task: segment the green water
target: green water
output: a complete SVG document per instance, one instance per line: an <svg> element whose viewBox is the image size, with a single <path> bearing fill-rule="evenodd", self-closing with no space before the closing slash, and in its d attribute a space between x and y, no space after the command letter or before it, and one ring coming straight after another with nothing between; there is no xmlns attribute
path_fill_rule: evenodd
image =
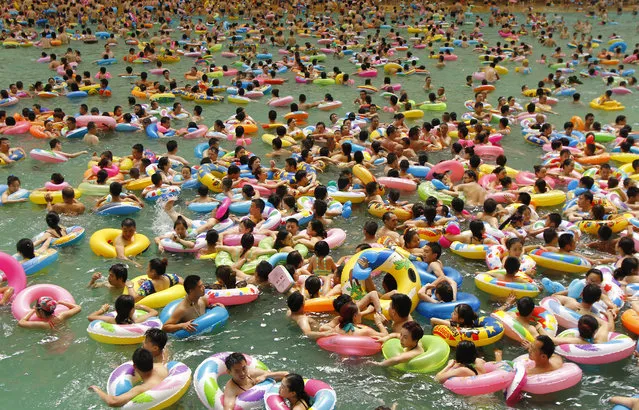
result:
<svg viewBox="0 0 639 410"><path fill-rule="evenodd" d="M67 288L83 308L83 312L71 320L68 333L56 334L18 329L8 307L0 309L0 326L3 338L0 353L0 387L3 402L14 408L104 408L96 395L87 392L86 387L93 384L104 387L109 374L116 366L129 359L134 348L100 344L88 338L86 316L104 303L112 303L116 296L102 289L87 290L86 285L94 271L106 272L113 261L94 256L88 245L88 237L98 229L119 226L119 218L87 214L76 218L63 218L63 225L81 225L87 228L87 239L78 246L62 249L59 261L48 269L28 278L29 284L54 283ZM503 400L499 394L466 399L448 392L426 375L403 374L393 370L374 368L352 359L347 360L321 350L315 343L301 336L297 328L286 321L284 296L268 291L256 303L230 308L230 321L221 333L193 340L170 342L171 359L183 361L193 370L211 353L230 350L254 354L273 369L284 369L329 382L337 392L339 409L370 409L382 404L399 403L399 409L468 406L486 408L504 408ZM632 394L639 380L639 370L632 359L609 365L583 367L584 376L580 385L561 393L529 398L519 405L523 408L606 408L604 399L614 394ZM432 72L434 86L446 86L449 111L464 112L463 102L472 98L472 91L464 85L464 78L478 68L477 56L469 50L456 49L461 61L448 63L445 70L436 70L434 60L427 59L428 50L412 50ZM26 203L0 209L0 250L13 253L20 238L33 236L45 228L43 207ZM10 167L0 169L0 181L10 174L19 175L25 188L41 187L53 172L62 172L75 187L81 182L87 159L86 155L59 165L44 164L28 159ZM40 50L32 49L1 50L0 85L22 80L27 84L53 76L45 65L36 63ZM59 106L68 114L76 113L81 102L110 111L118 104L125 107L130 87L127 80L117 78L126 66L121 62L107 69L116 77L110 81L115 96L107 101L94 97L74 103L63 97L52 100L23 100L18 106L8 109L11 113L35 102L51 108ZM532 87L550 71L534 62L542 52L548 55L553 51L542 48L530 38L524 39L535 46L534 57L530 58L533 75L523 76L514 73L514 64L506 63L512 72L504 77L489 101L495 103L497 95L515 95L523 104L527 99L520 96L520 85L525 82ZM288 84L279 87L282 95L305 93L310 101L319 100L328 92L345 103L341 113L352 109L357 90L346 87L302 86L294 82L293 74L287 72ZM151 141L143 134L120 133L102 137L96 151L111 149L115 155L129 154L131 145L140 142L157 153L165 152L164 141ZM530 170L537 161L539 150L525 143L515 126L514 131L503 143L511 167ZM482 301L482 312L491 312L498 304L476 290L471 279L473 271L485 269L484 264L445 254L443 262L460 270L465 278L462 290L478 294ZM361 226L370 217L362 207L355 206L353 217L347 221L336 219L334 226L344 228L348 234L346 245L334 251L334 258L351 253L361 238ZM151 238L170 229L169 219L158 209L149 204L136 218L138 230ZM194 260L192 256L170 256L169 271L185 276L196 273L210 282L214 277L214 264ZM594 26L593 32L607 36L614 32L627 34L626 41L630 45L638 41L632 16L622 16L620 26ZM392 78L394 82L402 82L410 97L418 101L426 99L422 76ZM550 119L558 128L573 115L592 111L563 101L554 109L561 114ZM225 119L235 111L235 105L223 104L204 106L205 123L211 125L216 118ZM74 43L82 52L85 63L80 65L80 71L90 70L94 75L98 68L88 62L100 58L101 42L97 47ZM600 79L586 80L579 90L585 103L602 93L604 86ZM13 146L22 146L26 151L46 144L28 135L10 137ZM262 102L249 104L247 111L259 122L266 122L269 108ZM192 387L175 408L200 408L201 404ZM184 57L179 64L167 65L175 78L182 79L193 60ZM180 154L194 162L193 147L201 140L179 140ZM525 352L520 347L504 339L504 358L511 359ZM627 107L625 113L631 120L638 106L632 95L618 97ZM329 57L325 64L329 69L338 64L347 73L356 69L345 60L334 60ZM64 151L69 152L86 149L80 141L64 141ZM249 148L258 155L266 154L268 147L258 139ZM616 113L596 112L596 120L606 124L614 119ZM312 111L309 123L328 120L328 112ZM338 171L334 167L319 177L323 183L336 178ZM153 248L137 260L144 264L158 253ZM431 154L431 162L449 158L447 153ZM119 60L129 47L122 44L115 49ZM192 197L191 192L183 192L179 206L184 209L184 201ZM414 317L430 331L430 327L417 313ZM132 266L130 278L143 273ZM81 198L87 206L93 205L94 198ZM492 29L485 35L492 40L498 39ZM492 358L492 346L484 349L487 358ZM217 54L217 64L231 63ZM567 19L572 22L583 15L568 15ZM381 113L382 121L390 121L390 114ZM194 103L183 102L186 109L191 111ZM383 77L377 77L372 83L380 86ZM373 101L384 106L385 102L378 96ZM436 113L427 113L424 120L430 120ZM229 142L222 142L223 148L232 148ZM355 78L357 84L363 84L363 79ZM557 40L564 48L567 41ZM406 199L418 200L416 194ZM268 48L275 56L278 50Z"/></svg>

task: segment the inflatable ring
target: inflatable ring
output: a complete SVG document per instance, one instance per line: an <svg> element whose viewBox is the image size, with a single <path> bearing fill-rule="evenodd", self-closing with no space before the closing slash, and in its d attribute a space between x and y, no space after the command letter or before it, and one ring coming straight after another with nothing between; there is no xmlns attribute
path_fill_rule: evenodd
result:
<svg viewBox="0 0 639 410"><path fill-rule="evenodd" d="M222 192L222 184L220 179L216 177L211 173L211 169L207 164L203 164L205 165L201 166L197 173L198 181L204 185L213 192L217 193Z"/></svg>
<svg viewBox="0 0 639 410"><path fill-rule="evenodd" d="M627 335L614 332L609 332L608 337L608 341L604 343L597 343L584 345L580 344L557 344L556 353L576 363L592 365L610 363L622 360L632 355L635 348L636 342ZM579 330L575 328L564 330L556 338L569 337L579 337Z"/></svg>
<svg viewBox="0 0 639 410"><path fill-rule="evenodd" d="M139 304L155 309L164 307L173 301L180 299L187 295L182 284L177 284L161 291L157 291L141 299L138 303ZM141 275L131 280L134 286L134 294L137 294L141 281L150 279L145 275ZM128 288L125 287L123 291L124 296L128 294Z"/></svg>
<svg viewBox="0 0 639 410"><path fill-rule="evenodd" d="M126 409L138 409L142 408L155 409L165 408L170 406L179 401L184 394L188 391L191 383L191 371L188 366L180 362L174 361L167 363L168 375L159 385L133 398L133 399L121 408ZM107 394L115 396L119 396L131 390L136 376L135 370L133 366L133 362L129 361L121 365L114 370L109 377L107 384Z"/></svg>
<svg viewBox="0 0 639 410"><path fill-rule="evenodd" d="M229 374L224 361L232 352L222 352L214 354L206 359L196 368L194 386L198 397L204 406L210 409L219 409L223 408L222 402L224 394L223 389L219 384L218 379L221 375ZM272 386L275 382L271 379L267 379L237 396L235 406L236 409L260 408L265 394ZM269 371L265 364L249 355L243 354L247 362L247 366L249 370L257 369Z"/></svg>
<svg viewBox="0 0 639 410"><path fill-rule="evenodd" d="M337 335L323 337L317 340L317 344L323 349L335 353L346 356L370 356L375 355L380 352L382 347L381 343L369 336L362 336L337 334Z"/></svg>
<svg viewBox="0 0 639 410"><path fill-rule="evenodd" d="M43 251L39 251L39 250L35 252L36 257L26 261L21 255L17 254L13 256L18 262L20 262L24 271L27 276L38 272L44 269L50 265L58 259L59 255L56 249L49 248Z"/></svg>
<svg viewBox="0 0 639 410"><path fill-rule="evenodd" d="M322 381L314 379L304 379L304 390L311 398L313 404L311 408L315 410L331 410L335 408L337 399L334 389L329 385ZM270 387L270 389L264 394L264 405L267 410L290 410L290 408L279 394L279 389L282 383L276 383Z"/></svg>
<svg viewBox="0 0 639 410"><path fill-rule="evenodd" d="M565 192L557 190L552 190L545 193L531 195L531 204L537 207L548 207L555 206L563 204L566 200L566 196Z"/></svg>
<svg viewBox="0 0 639 410"><path fill-rule="evenodd" d="M437 336L426 335L418 342L422 345L424 352L405 363L398 364L392 367L401 371L415 373L429 373L437 371L446 364L450 353L450 349L449 345ZM400 340L395 338L386 341L381 348L385 359L388 359L398 355L403 352Z"/></svg>
<svg viewBox="0 0 639 410"><path fill-rule="evenodd" d="M540 289L532 280L529 276L521 272L517 272L514 276L522 281L520 282L509 282L499 280L487 273L481 273L475 276L475 284L477 288L491 295L499 297L506 297L513 292L517 298L525 297L526 296L534 298L540 293ZM505 274L507 273L504 269L499 269L490 272Z"/></svg>
<svg viewBox="0 0 639 410"><path fill-rule="evenodd" d="M409 259L394 251L382 248L371 248L360 252L350 258L344 267L341 278L341 285L344 293L350 293L354 300L360 299L363 295L359 295L357 290L352 286L351 278L361 281L370 277L373 271L381 271L391 275L397 283L397 292L407 295L412 301L411 312L416 308L419 301L417 293L421 286L421 281L416 268ZM386 318L389 318L388 310L390 306L390 300L380 300L382 312Z"/></svg>
<svg viewBox="0 0 639 410"><path fill-rule="evenodd" d="M160 319L156 317L152 317L141 323L127 324L114 324L105 322L101 320L95 320L90 323L87 329L89 336L98 342L108 344L122 345L139 344L143 342L145 338L145 333L148 329L155 328L161 329L162 323ZM136 310L135 316L145 315L146 311ZM116 312L108 312L105 316L116 317Z"/></svg>
<svg viewBox="0 0 639 410"><path fill-rule="evenodd" d="M559 325L564 328L568 329L577 327L578 322L582 315L564 306L554 297L550 296L541 300L540 305L555 316ZM592 313L605 321L607 321L607 317L600 313Z"/></svg>
<svg viewBox="0 0 639 410"><path fill-rule="evenodd" d="M442 325L436 325L432 331L433 334L443 338L449 346L456 347L462 341L471 341L478 347L489 345L498 341L504 336L504 328L500 321L488 316L483 316L478 319L476 327L470 328L465 328Z"/></svg>
<svg viewBox="0 0 639 410"><path fill-rule="evenodd" d="M636 334L639 334L639 314L635 311L633 309L629 309L624 312L621 317L621 321L624 327Z"/></svg>
<svg viewBox="0 0 639 410"><path fill-rule="evenodd" d="M480 375L461 377L453 377L445 381L443 385L444 387L457 394L468 396L480 395L492 393L506 389L511 383L516 375L513 367L506 361L497 363L492 362L486 363L485 368L486 372Z"/></svg>
<svg viewBox="0 0 639 410"><path fill-rule="evenodd" d="M214 306L211 308L207 308L205 313L195 319L192 323L197 326L195 332L189 332L185 330L181 330L168 334L176 338L182 339L187 337L211 333L216 330L222 327L227 323L229 315L227 310L224 307ZM176 307L183 301L179 299L168 304L162 311L160 315L160 319L162 323L165 323L171 316Z"/></svg>
<svg viewBox="0 0 639 410"><path fill-rule="evenodd" d="M416 310L419 314L428 319L433 318L448 319L451 315L457 305L464 303L469 305L474 311L478 311L480 307L480 301L475 295L463 292L458 292L455 301L450 302L430 303L422 301L418 304Z"/></svg>
<svg viewBox="0 0 639 410"><path fill-rule="evenodd" d="M208 301L209 305L219 303L225 306L231 306L249 303L255 301L259 295L259 289L255 286L250 284L245 287L230 289L212 289L208 294Z"/></svg>
<svg viewBox="0 0 639 410"><path fill-rule="evenodd" d="M0 252L0 270L4 274L0 274L0 282L6 280L8 285L14 289L14 297L20 293L26 286L26 275L23 266L14 258L10 255L2 252Z"/></svg>
<svg viewBox="0 0 639 410"><path fill-rule="evenodd" d="M585 273L591 268L591 264L589 262L582 258L566 254L545 251L542 249L538 249L529 253L530 257L535 261L538 266L557 271L568 273Z"/></svg>
<svg viewBox="0 0 639 410"><path fill-rule="evenodd" d="M467 244L457 241L453 241L450 246L450 250L454 253L465 258L469 259L484 260L486 257L486 255L490 248L488 245L477 245Z"/></svg>
<svg viewBox="0 0 639 410"><path fill-rule="evenodd" d="M35 302L41 297L45 296L50 297L56 301L61 301L61 300L72 303L75 303L73 296L65 289L59 286L51 284L37 284L26 288L16 295L11 307L12 313L15 319L19 321L32 309L31 304ZM70 309L58 303L54 313L61 313ZM34 314L28 321L44 321Z"/></svg>
<svg viewBox="0 0 639 410"><path fill-rule="evenodd" d="M599 228L603 226L607 226L611 228L614 233L618 233L626 229L628 225L628 220L625 218L618 215L611 215L614 217L609 219L603 220L585 220L577 222L577 225L582 232L586 233L597 236Z"/></svg>
<svg viewBox="0 0 639 410"><path fill-rule="evenodd" d="M137 190L142 190L148 186L152 185L151 177L145 177L141 178L132 180L127 180L125 185L128 190L139 191Z"/></svg>
<svg viewBox="0 0 639 410"><path fill-rule="evenodd" d="M582 371L579 366L573 363L565 362L560 369L549 372L538 374L528 375L526 383L523 388L523 391L535 394L546 394L567 389L579 383L582 377ZM515 359L514 363L523 363L526 368L531 368L535 366L535 363L529 359L529 354L525 354Z"/></svg>
<svg viewBox="0 0 639 410"><path fill-rule="evenodd" d="M532 335L511 313L518 315L517 307L506 311L497 311L492 313L491 316L501 321L504 326L506 336L518 342L526 340L532 343L535 339ZM541 324L548 335L554 337L558 329L558 323L556 318L551 312L540 306L536 306L533 310L532 317L536 323Z"/></svg>
<svg viewBox="0 0 639 410"><path fill-rule="evenodd" d="M502 245L495 245L491 246L489 252L487 252L485 260L486 264L490 270L500 269L504 268L503 267L502 259L508 254L506 247ZM520 258L520 271L530 275L534 274L536 267L536 263L530 256L526 255L522 255ZM541 221L542 225L545 222Z"/></svg>
<svg viewBox="0 0 639 410"><path fill-rule="evenodd" d="M50 245L54 247L60 248L69 246L73 245L77 243L84 238L85 233L85 229L80 226L73 226L66 228L66 235L59 238L55 238L51 240ZM42 237L45 233L44 232L37 235L32 241L36 241Z"/></svg>
<svg viewBox="0 0 639 410"><path fill-rule="evenodd" d="M119 229L107 228L98 231L93 234L90 239L90 248L96 255L108 258L116 258L117 256L113 242L122 231ZM144 235L136 233L131 244L125 246L125 256L129 257L137 255L145 251L150 245L149 239Z"/></svg>
<svg viewBox="0 0 639 410"><path fill-rule="evenodd" d="M443 173L447 171L451 171L450 177L452 182L457 182L461 181L465 170L463 166L460 162L452 160L447 160L439 163L434 166L430 171L427 177L429 180L433 178L433 173Z"/></svg>
<svg viewBox="0 0 639 410"><path fill-rule="evenodd" d="M62 195L62 191L31 191L29 196L29 200L33 203L40 205L46 205L47 203L44 197L48 194L52 197L52 204L62 203L63 201ZM82 195L82 191L75 190L75 199L79 199Z"/></svg>
<svg viewBox="0 0 639 410"><path fill-rule="evenodd" d="M396 215L399 220L404 221L412 218L412 213L411 211L398 206L387 205L382 203L376 202L371 202L367 207L369 214L381 219L386 212L390 212Z"/></svg>
<svg viewBox="0 0 639 410"><path fill-rule="evenodd" d="M361 165L360 164L356 164L352 169L353 174L365 185L366 185L370 182L376 181L375 177L372 174L368 169Z"/></svg>

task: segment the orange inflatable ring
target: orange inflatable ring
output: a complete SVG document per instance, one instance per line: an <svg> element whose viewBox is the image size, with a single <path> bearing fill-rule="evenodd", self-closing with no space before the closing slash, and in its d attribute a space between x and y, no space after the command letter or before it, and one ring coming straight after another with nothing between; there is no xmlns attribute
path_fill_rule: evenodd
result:
<svg viewBox="0 0 639 410"><path fill-rule="evenodd" d="M484 91L489 93L494 91L496 86L488 84L486 85L481 85L474 88L473 90L475 93Z"/></svg>
<svg viewBox="0 0 639 410"><path fill-rule="evenodd" d="M585 129L585 127L584 120L583 120L578 116L572 116L570 120L573 124L574 125L574 129L580 131L584 131Z"/></svg>
<svg viewBox="0 0 639 410"><path fill-rule="evenodd" d="M33 137L38 138L44 139L48 138L44 131L45 128L43 126L33 125L32 125L29 130L30 133Z"/></svg>
<svg viewBox="0 0 639 410"><path fill-rule="evenodd" d="M605 154L601 154L592 156L579 157L575 157L575 161L581 164L598 165L600 165L608 162L611 158L610 154L606 153L603 153Z"/></svg>

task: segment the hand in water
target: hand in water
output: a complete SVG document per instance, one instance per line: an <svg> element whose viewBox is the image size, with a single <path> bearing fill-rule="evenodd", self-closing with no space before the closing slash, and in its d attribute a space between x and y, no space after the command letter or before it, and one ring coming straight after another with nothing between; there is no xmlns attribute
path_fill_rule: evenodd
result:
<svg viewBox="0 0 639 410"><path fill-rule="evenodd" d="M193 323L192 324L193 320L191 320L183 324L183 329L191 333L196 331L198 325Z"/></svg>

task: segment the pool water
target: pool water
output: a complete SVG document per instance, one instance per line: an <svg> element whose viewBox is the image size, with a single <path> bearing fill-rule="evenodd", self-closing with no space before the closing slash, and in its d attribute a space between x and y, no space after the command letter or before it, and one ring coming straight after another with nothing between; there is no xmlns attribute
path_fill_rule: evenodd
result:
<svg viewBox="0 0 639 410"><path fill-rule="evenodd" d="M80 225L87 228L86 238L80 245L60 250L60 260L48 269L28 278L29 284L54 283L67 288L83 308L83 312L71 320L67 331L53 334L18 328L7 306L0 309L0 326L3 338L0 354L0 389L4 403L13 408L103 408L97 396L86 391L87 386L95 384L104 387L111 371L129 358L135 347L100 344L88 338L86 316L104 303L112 303L116 296L103 289L87 290L86 286L95 271L106 273L114 261L95 256L88 247L88 239L95 230L119 226L120 218L87 214L74 218L63 217L62 225ZM458 397L444 389L429 375L416 375L365 365L362 360L346 359L323 351L285 318L285 296L267 290L255 303L229 308L230 320L220 333L190 340L170 342L171 359L182 361L193 370L210 354L221 351L240 351L257 356L272 369L284 369L326 381L337 391L339 409L370 409L382 404L398 403L398 409L445 408L505 408L501 394L469 398ZM579 385L564 392L528 398L520 404L520 408L606 408L605 399L614 394L634 394L639 383L639 369L632 358L614 364L598 366L582 366L585 375ZM459 61L449 63L441 70L427 57L429 50L411 50L432 73L434 87L445 86L448 99L448 111L465 112L464 101L473 98L472 90L465 86L465 77L478 69L477 55L470 50L458 48ZM43 207L26 203L0 208L0 250L13 253L18 239L33 236L46 228ZM108 100L95 97L74 101L62 97L51 100L24 100L7 111L13 113L36 102L50 108L60 107L68 114L76 113L81 102L111 112L116 104L127 108L131 80L116 77L126 68L120 59L129 47L122 43L115 49L119 64L107 67L114 77L110 82L114 96ZM81 182L88 158L83 156L58 165L45 164L28 159L10 167L0 168L0 181L13 173L21 178L23 187L31 189L43 186L53 172L61 172L74 187ZM3 62L0 66L0 83L4 86L19 79L27 84L53 76L46 65L36 63L40 49L2 49ZM525 83L532 88L551 71L534 62L542 53L549 55L553 50L543 48L530 37L525 37L534 47L534 56L529 58L534 73L527 76L516 74L513 63L504 64L510 69L488 100L494 104L498 95L516 96L523 105L528 99L520 95L520 86ZM359 95L354 87L303 85L294 83L294 74L286 73L288 83L279 87L281 96L305 93L310 101L321 100L326 92L344 103L341 114L356 108L351 102ZM585 106L574 106L565 96L554 109L560 114L549 118L558 129L573 115L586 115L589 101L603 93L604 86L600 78L583 80L585 85L577 87ZM132 144L139 143L158 153L165 152L165 141L148 139L144 133L115 133L101 137L100 145L89 151L113 150L114 155L128 155ZM514 125L512 134L502 142L511 167L528 170L538 163L539 149L524 142L518 127ZM477 294L482 302L481 311L488 314L500 304L477 290L472 282L474 271L485 270L484 262L468 261L445 252L443 263L461 271L465 279L461 290ZM346 229L348 242L333 252L334 259L352 253L362 237L361 228L371 217L362 206L355 205L350 220L336 219L333 226ZM198 274L206 281L213 281L215 268L211 261L199 261L190 256L170 255L168 271L181 275ZM151 238L171 229L170 221L157 206L149 204L135 217L139 231ZM629 46L639 41L632 15L618 17L619 25L599 26L593 20L593 33L607 37L614 32L623 33ZM411 98L417 101L427 100L427 93L422 90L424 76L393 77L392 83L401 82ZM101 43L96 46L74 43L84 57L79 71L90 70L93 76L99 68L89 62L101 58ZM205 125L234 114L236 106L225 103L204 106ZM45 143L28 135L10 136L12 146L22 146L27 152L34 148L44 148ZM247 106L248 113L259 122L266 122L269 108L264 102L266 98ZM193 61L183 57L181 63L165 65L180 82ZM193 147L204 140L179 140L179 154L194 162ZM192 387L174 408L202 408ZM632 95L615 97L625 105L630 124L639 104ZM336 64L345 72L355 73L356 68L345 59L336 60L330 57L324 63L329 71ZM504 358L511 359L524 353L522 348L503 338ZM256 137L249 149L262 157L270 148ZM63 151L70 152L87 149L81 142L64 140ZM617 113L596 111L596 120L603 124L613 121ZM312 109L308 123L328 120L328 113ZM337 178L339 170L332 167L318 177L324 183ZM137 260L144 265L158 254L154 246ZM431 163L450 158L448 152L430 154ZM177 206L185 211L184 202L195 196L186 190ZM564 14L570 24L584 16L580 14ZM486 38L497 41L496 29L486 29ZM414 318L424 325L428 335L431 329L423 318L415 313ZM482 349L488 359L493 358L493 346ZM145 273L131 266L129 278ZM216 54L217 65L233 62ZM88 207L92 206L95 196L81 199ZM183 101L184 108L192 112L193 102ZM392 114L380 113L382 121L390 121ZM426 112L423 122L440 115ZM379 105L387 105L379 95L373 101ZM380 74L372 83L379 86L384 78ZM174 121L174 128L184 127L187 123ZM566 41L557 40L568 55ZM229 150L233 145L224 140L222 147ZM419 198L414 194L402 199L414 201ZM135 72L151 67L134 65ZM277 57L277 48L266 48ZM359 86L364 79L352 76ZM63 49L52 49L55 53L62 54Z"/></svg>

